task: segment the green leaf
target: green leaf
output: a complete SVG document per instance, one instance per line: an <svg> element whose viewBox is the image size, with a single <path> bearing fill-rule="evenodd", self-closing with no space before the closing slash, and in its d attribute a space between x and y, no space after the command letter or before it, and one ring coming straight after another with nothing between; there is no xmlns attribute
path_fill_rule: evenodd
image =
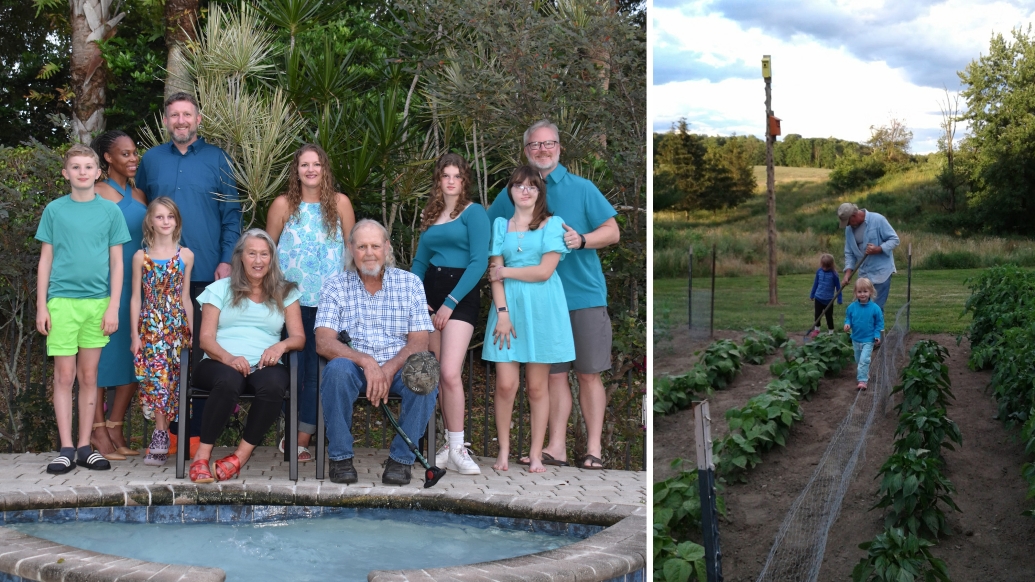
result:
<svg viewBox="0 0 1035 582"><path fill-rule="evenodd" d="M692 572L690 564L685 560L678 558L671 558L664 563L663 571L666 582L687 582Z"/></svg>

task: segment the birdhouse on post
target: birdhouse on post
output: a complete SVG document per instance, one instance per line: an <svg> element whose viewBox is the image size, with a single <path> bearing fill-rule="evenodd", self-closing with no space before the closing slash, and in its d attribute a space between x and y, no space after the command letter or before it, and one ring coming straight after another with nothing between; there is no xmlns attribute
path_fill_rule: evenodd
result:
<svg viewBox="0 0 1035 582"><path fill-rule="evenodd" d="M768 123L769 135L774 137L781 135L781 119L776 117L773 115L768 115Z"/></svg>
<svg viewBox="0 0 1035 582"><path fill-rule="evenodd" d="M763 55L762 62L762 73L764 79L769 79L772 77L771 70L771 59L770 55Z"/></svg>

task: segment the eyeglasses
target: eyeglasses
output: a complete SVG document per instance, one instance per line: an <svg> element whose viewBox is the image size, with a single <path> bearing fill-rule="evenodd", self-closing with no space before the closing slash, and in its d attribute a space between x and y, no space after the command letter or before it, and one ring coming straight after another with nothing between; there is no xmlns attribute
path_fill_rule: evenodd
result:
<svg viewBox="0 0 1035 582"><path fill-rule="evenodd" d="M536 194L540 191L538 188L534 186L520 185L516 185L512 188L521 192Z"/></svg>
<svg viewBox="0 0 1035 582"><path fill-rule="evenodd" d="M545 149L550 150L554 149L560 143L556 140L551 140L547 141L533 142L528 142L526 145L530 150L535 151L541 148Z"/></svg>

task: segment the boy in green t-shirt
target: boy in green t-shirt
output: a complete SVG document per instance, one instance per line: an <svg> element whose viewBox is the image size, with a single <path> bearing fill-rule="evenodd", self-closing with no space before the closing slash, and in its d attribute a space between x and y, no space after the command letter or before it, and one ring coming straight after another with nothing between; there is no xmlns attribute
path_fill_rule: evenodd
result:
<svg viewBox="0 0 1035 582"><path fill-rule="evenodd" d="M98 155L89 147L77 143L65 154L62 175L71 182L71 194L52 201L44 210L35 238L43 243L38 269L36 327L47 339L48 354L54 357L54 406L61 444L60 455L46 467L49 474L63 474L72 470L76 464L95 470L111 469L110 463L101 455L93 451L90 444L91 426L97 400L97 373L101 350L108 342L108 336L117 330L123 272L122 245L131 239L122 213L115 204L96 195L93 187L100 174ZM80 422L77 448L72 444L72 385L77 376L79 381L79 414Z"/></svg>

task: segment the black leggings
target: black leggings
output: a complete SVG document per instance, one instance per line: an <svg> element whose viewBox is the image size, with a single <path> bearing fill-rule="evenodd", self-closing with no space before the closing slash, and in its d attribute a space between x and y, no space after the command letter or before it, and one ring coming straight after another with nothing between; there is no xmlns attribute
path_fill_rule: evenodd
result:
<svg viewBox="0 0 1035 582"><path fill-rule="evenodd" d="M200 440L204 444L213 444L224 429L241 395L247 393L255 395L243 433L243 440L258 447L266 433L278 417L290 378L287 368L283 365L272 366L250 372L247 378L231 367L211 359L206 358L199 363L193 377L194 384L199 388L210 392L202 418Z"/></svg>
<svg viewBox="0 0 1035 582"><path fill-rule="evenodd" d="M829 330L833 330L834 327L833 322L833 304L829 300L825 301L821 301L817 299L813 301L815 306L814 315L814 321L819 321L821 313L825 315L827 326ZM828 303L830 304L828 308Z"/></svg>

